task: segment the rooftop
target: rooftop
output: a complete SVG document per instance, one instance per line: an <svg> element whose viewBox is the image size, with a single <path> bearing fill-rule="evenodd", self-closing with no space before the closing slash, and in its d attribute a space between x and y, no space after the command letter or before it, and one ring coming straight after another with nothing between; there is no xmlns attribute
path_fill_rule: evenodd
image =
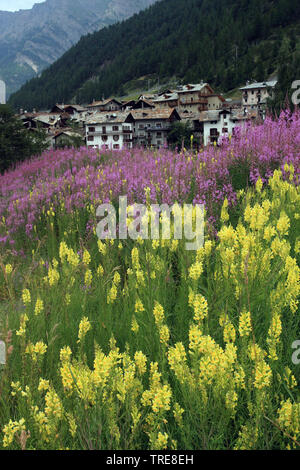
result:
<svg viewBox="0 0 300 470"><path fill-rule="evenodd" d="M260 88L275 87L277 83L277 80L270 80L272 81L260 82L256 82L249 84L244 87L240 88L240 90L244 90L255 89Z"/></svg>
<svg viewBox="0 0 300 470"><path fill-rule="evenodd" d="M125 122L128 117L130 113L130 112L116 112L112 113L97 113L91 116L85 120L85 124L89 125L90 124L95 124L116 123L121 123Z"/></svg>

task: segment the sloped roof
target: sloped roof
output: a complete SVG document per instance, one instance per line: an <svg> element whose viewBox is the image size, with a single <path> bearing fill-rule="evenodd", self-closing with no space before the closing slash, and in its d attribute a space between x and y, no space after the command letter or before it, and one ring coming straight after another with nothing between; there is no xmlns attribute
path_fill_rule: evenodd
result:
<svg viewBox="0 0 300 470"><path fill-rule="evenodd" d="M140 110L132 110L131 113L135 121L136 120L145 120L164 119L168 119L173 115L171 114L176 114L180 118L179 114L178 113L175 109L161 107L161 108L148 109Z"/></svg>
<svg viewBox="0 0 300 470"><path fill-rule="evenodd" d="M153 100L153 103L157 103L161 102L172 101L178 100L178 93L176 92L172 93L165 93L157 98Z"/></svg>
<svg viewBox="0 0 300 470"><path fill-rule="evenodd" d="M213 92L213 91L211 87L208 83L202 83L198 84L190 84L184 85L180 87L176 90L178 94L182 93L193 92L200 92L204 89L202 88L208 87L211 91L212 94Z"/></svg>
<svg viewBox="0 0 300 470"><path fill-rule="evenodd" d="M244 113L244 109L234 109L230 111L228 110L214 110L202 111L199 116L199 121L202 122L215 121L219 121L220 115L221 114L225 112L229 114L230 114L230 119L233 120L245 120L252 119L257 117L257 111L253 110L251 110L251 112Z"/></svg>
<svg viewBox="0 0 300 470"><path fill-rule="evenodd" d="M87 106L88 108L93 107L100 106L104 106L111 102L114 102L120 105L121 107L122 103L121 102L114 98L110 98L105 100L99 101L95 101Z"/></svg>
<svg viewBox="0 0 300 470"><path fill-rule="evenodd" d="M89 117L85 120L85 124L87 125L94 124L117 123L122 123L126 121L131 112L127 111L129 112L117 112L108 114L106 113L97 113Z"/></svg>
<svg viewBox="0 0 300 470"><path fill-rule="evenodd" d="M272 87L276 86L277 82L277 80L270 80L272 81L260 82L256 82L249 84L244 87L240 88L240 90L249 90L253 89L262 88Z"/></svg>

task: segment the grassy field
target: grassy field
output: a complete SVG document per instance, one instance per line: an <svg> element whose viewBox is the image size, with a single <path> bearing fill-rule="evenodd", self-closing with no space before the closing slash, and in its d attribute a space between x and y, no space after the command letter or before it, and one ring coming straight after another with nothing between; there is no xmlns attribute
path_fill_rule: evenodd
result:
<svg viewBox="0 0 300 470"><path fill-rule="evenodd" d="M248 130L239 143L229 142L204 154L139 151L102 154L62 150L25 164L1 179L2 194L11 201L2 207L2 246L0 256L1 339L5 341L7 352L6 366L0 373L0 449L146 449L299 449L300 425L299 365L292 359L294 342L300 339L299 312L300 197L298 156L297 121L293 126L284 119ZM207 191L205 245L196 251L186 251L185 240L99 240L96 235L96 197L92 190L98 187L102 201L115 201L118 194L124 194L125 178L127 194L135 194L130 202L166 202L172 189L173 201L199 200L202 186L200 175L218 162L221 173L214 170L218 188L227 187L229 177L236 190L217 200L215 188L209 200ZM259 142L259 155L263 154L266 135L270 143L268 148L273 156L272 145L287 145L280 160L263 160L256 182L246 184L241 169L242 146L248 159L255 161L254 142ZM225 155L230 174L224 173ZM209 181L208 173L203 176L203 182ZM128 175L122 174L123 162ZM189 171L196 177L193 183Z"/></svg>

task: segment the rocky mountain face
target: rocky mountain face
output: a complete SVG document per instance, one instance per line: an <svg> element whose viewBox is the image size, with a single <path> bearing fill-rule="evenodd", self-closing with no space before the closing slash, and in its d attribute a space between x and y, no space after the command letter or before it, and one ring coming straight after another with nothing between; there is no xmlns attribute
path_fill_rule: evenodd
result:
<svg viewBox="0 0 300 470"><path fill-rule="evenodd" d="M6 82L8 95L18 89L24 83L31 78L38 75L43 69L55 61L68 49L78 41L81 36L98 30L106 26L125 19L156 2L158 0L47 0L43 3L35 4L32 9L15 12L0 11L0 78Z"/></svg>

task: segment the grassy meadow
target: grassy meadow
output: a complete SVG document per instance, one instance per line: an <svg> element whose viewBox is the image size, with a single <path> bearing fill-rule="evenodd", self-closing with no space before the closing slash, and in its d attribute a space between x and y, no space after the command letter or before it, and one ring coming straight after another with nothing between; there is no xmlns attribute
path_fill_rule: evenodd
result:
<svg viewBox="0 0 300 470"><path fill-rule="evenodd" d="M300 207L299 178L300 114L285 112L276 120L267 118L264 124L248 127L219 147L211 147L200 152L138 149L112 152L82 149L50 151L0 176L0 338L6 345L6 364L0 367L0 449L62 449L133 450L300 449L300 369L293 345L300 337L299 313ZM197 251L186 251L185 240L98 240L96 233L96 207L103 202L111 202L117 207L118 196L128 195L129 203L203 203L206 209L205 245Z"/></svg>

